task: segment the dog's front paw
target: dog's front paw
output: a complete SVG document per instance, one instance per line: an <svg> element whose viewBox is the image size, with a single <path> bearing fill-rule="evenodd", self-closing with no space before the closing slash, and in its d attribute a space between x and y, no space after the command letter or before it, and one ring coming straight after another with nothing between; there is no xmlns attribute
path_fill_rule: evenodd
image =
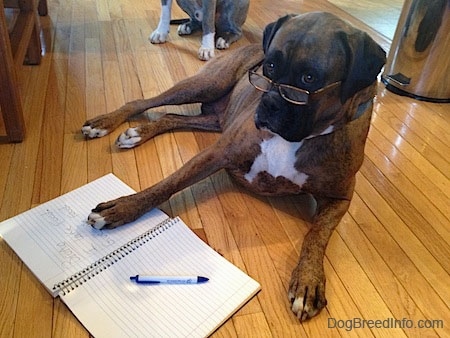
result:
<svg viewBox="0 0 450 338"><path fill-rule="evenodd" d="M108 130L100 128L91 127L90 125L83 125L82 129L81 130L83 135L84 135L89 138L97 138L102 137L108 134Z"/></svg>
<svg viewBox="0 0 450 338"><path fill-rule="evenodd" d="M318 267L313 267L300 263L293 271L291 278L288 295L292 305L292 310L299 320L303 321L311 318L319 313L321 309L327 305L327 301L325 297L325 277L322 266Z"/></svg>
<svg viewBox="0 0 450 338"><path fill-rule="evenodd" d="M119 135L115 143L117 147L124 149L127 149L132 148L142 143L142 138L140 135L139 129L140 128L137 127L133 128L128 128L126 131Z"/></svg>
<svg viewBox="0 0 450 338"><path fill-rule="evenodd" d="M166 42L169 32L168 30L161 30L157 29L151 33L149 37L149 41L153 44L161 44Z"/></svg>
<svg viewBox="0 0 450 338"><path fill-rule="evenodd" d="M184 35L188 35L192 34L192 30L193 32L190 22L179 25L177 31L180 36Z"/></svg>
<svg viewBox="0 0 450 338"><path fill-rule="evenodd" d="M214 41L215 33L207 33L209 34L204 34L202 37L202 41L201 46L198 51L198 55L199 59L203 61L207 61L215 57L215 45Z"/></svg>
<svg viewBox="0 0 450 338"><path fill-rule="evenodd" d="M202 47L199 48L198 53L198 58L203 61L207 61L213 58L214 58L215 54L214 48L206 48L202 46Z"/></svg>
<svg viewBox="0 0 450 338"><path fill-rule="evenodd" d="M129 196L125 196L111 201L98 204L91 212L87 221L94 229L112 229L122 225L133 221L141 216L139 203L134 202L133 195Z"/></svg>
<svg viewBox="0 0 450 338"><path fill-rule="evenodd" d="M95 118L89 120L85 122L81 129L81 131L86 137L91 138L95 138L102 137L110 133L116 126L106 115L102 115Z"/></svg>
<svg viewBox="0 0 450 338"><path fill-rule="evenodd" d="M227 49L231 46L230 45L224 38L220 37L219 37L216 42L216 48L219 49Z"/></svg>

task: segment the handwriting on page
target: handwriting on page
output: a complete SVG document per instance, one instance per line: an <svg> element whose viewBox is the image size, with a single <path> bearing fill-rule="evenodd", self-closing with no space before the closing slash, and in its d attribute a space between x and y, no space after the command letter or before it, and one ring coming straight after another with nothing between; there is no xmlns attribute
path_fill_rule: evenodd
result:
<svg viewBox="0 0 450 338"><path fill-rule="evenodd" d="M56 237L62 239L56 242L52 241L53 251L59 255L59 263L62 269L66 269L78 263L85 255L89 255L101 248L109 247L115 243L114 239L106 232L93 229L84 222L80 222L81 216L70 206L66 204L52 210L46 209L44 213L39 214L40 219L44 225L45 229L38 234L33 234L39 236L52 236L52 233L59 233Z"/></svg>

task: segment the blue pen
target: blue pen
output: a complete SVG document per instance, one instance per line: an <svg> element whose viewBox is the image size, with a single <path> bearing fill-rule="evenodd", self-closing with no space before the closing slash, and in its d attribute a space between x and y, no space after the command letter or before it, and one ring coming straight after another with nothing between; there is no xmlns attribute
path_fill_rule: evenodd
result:
<svg viewBox="0 0 450 338"><path fill-rule="evenodd" d="M208 282L209 278L200 276L153 276L137 275L132 277L131 275L130 280L140 284L196 284Z"/></svg>

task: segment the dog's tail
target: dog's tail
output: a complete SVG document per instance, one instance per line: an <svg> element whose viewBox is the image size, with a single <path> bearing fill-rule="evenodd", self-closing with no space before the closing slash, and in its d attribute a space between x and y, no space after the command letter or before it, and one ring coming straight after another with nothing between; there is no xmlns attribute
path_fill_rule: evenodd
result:
<svg viewBox="0 0 450 338"><path fill-rule="evenodd" d="M189 18L186 18L182 19L176 19L170 20L170 24L173 25L179 25L184 24L190 21L190 19Z"/></svg>

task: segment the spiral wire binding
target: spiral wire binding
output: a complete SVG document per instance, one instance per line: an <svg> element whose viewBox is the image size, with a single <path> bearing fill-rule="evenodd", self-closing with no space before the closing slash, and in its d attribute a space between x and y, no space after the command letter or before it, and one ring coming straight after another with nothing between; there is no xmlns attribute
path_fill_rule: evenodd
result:
<svg viewBox="0 0 450 338"><path fill-rule="evenodd" d="M132 252L162 233L168 229L178 221L178 217L173 219L169 218L165 220L153 228L147 231L126 243L120 247L91 264L85 268L53 286L53 291L60 290L61 295L66 295L101 272L122 259Z"/></svg>

